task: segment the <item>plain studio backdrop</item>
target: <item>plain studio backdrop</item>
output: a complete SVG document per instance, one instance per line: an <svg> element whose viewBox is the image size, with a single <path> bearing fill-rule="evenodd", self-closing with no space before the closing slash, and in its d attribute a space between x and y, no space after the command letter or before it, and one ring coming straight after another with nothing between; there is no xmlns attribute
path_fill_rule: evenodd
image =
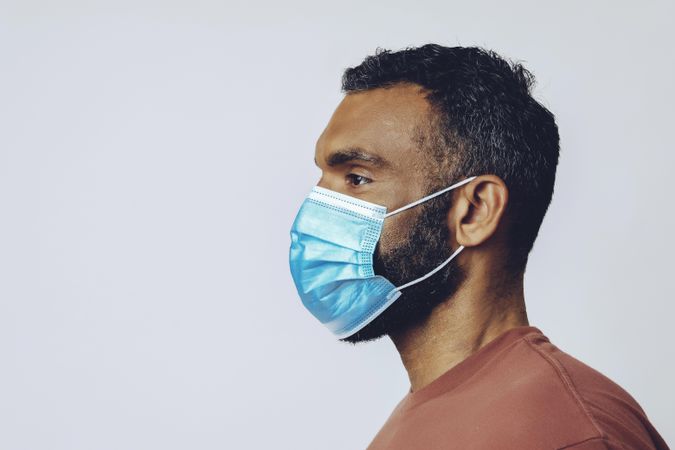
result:
<svg viewBox="0 0 675 450"><path fill-rule="evenodd" d="M262 449L358 449L366 446L410 385L397 353L388 339L355 347L337 341L300 304L288 270L289 228L300 204L320 175L313 163L314 144L343 95L339 91L341 72L381 47L395 49L432 42L448 45L482 45L523 63L538 77L534 96L555 113L561 132L561 154L553 200L530 258L524 285L529 317L556 345L612 378L636 398L667 442L675 443L673 313L673 129L675 94L673 2L366 2L362 1L320 2L34 2L0 2L0 446L1 450Z"/></svg>

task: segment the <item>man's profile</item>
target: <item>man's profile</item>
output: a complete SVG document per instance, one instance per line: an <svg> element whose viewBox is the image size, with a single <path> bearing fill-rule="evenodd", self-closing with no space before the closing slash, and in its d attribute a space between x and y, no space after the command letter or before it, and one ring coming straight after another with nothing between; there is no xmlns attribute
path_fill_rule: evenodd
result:
<svg viewBox="0 0 675 450"><path fill-rule="evenodd" d="M538 328L528 323L522 282L528 258L553 195L559 152L559 132L552 113L530 96L534 77L521 65L508 62L493 52L474 47L447 47L431 44L395 52L380 50L343 74L342 87L345 96L316 143L315 160L323 175L303 204L291 229L290 267L302 304L338 338L353 343L389 336L396 346L412 385L371 443L370 449L664 449L668 447L636 401L613 381L554 346Z"/></svg>

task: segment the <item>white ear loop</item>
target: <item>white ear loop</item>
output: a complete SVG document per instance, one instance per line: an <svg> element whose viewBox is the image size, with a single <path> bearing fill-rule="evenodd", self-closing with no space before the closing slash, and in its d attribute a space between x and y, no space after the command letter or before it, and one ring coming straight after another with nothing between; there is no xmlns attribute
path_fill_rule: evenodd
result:
<svg viewBox="0 0 675 450"><path fill-rule="evenodd" d="M414 202L397 209L389 213L385 214L385 218L393 215L418 205L428 200L469 182L476 178L475 175L464 180ZM420 277L395 288L395 291L400 291L410 286L418 283L432 276L448 264L465 248L461 244L460 247L447 259L437 267L428 273Z"/></svg>
<svg viewBox="0 0 675 450"><path fill-rule="evenodd" d="M441 190L437 192L422 198L416 201L388 213L384 217L386 218L418 205L430 199L440 195L453 189L469 182L476 178L478 176L472 176L462 181Z"/></svg>
<svg viewBox="0 0 675 450"><path fill-rule="evenodd" d="M464 246L460 246L452 255L441 264L437 267L425 275L395 288L399 291L424 280L430 277L436 273L444 267L458 254L464 249Z"/></svg>

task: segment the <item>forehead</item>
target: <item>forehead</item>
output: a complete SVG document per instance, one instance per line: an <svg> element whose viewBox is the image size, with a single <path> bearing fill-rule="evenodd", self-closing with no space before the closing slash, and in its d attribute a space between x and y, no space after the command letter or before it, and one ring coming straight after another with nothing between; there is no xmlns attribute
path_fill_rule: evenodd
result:
<svg viewBox="0 0 675 450"><path fill-rule="evenodd" d="M409 164L415 159L419 144L415 139L419 129L426 124L430 106L424 96L425 92L422 87L414 84L400 84L386 88L379 88L347 94L336 109L317 142L316 155L317 160L326 160L332 152L342 148L359 147L390 162L395 167L401 164Z"/></svg>

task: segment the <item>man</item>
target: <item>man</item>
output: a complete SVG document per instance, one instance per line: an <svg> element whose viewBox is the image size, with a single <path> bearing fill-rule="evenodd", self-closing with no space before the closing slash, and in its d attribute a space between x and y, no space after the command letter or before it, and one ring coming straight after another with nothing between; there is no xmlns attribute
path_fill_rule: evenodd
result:
<svg viewBox="0 0 675 450"><path fill-rule="evenodd" d="M493 52L477 48L449 48L431 44L396 52L380 50L343 74L343 89L346 93L317 142L315 160L323 175L302 206L291 229L290 265L293 278L304 305L340 339L353 343L389 336L399 352L410 379L410 392L403 398L368 448L377 449L664 449L668 447L634 399L614 382L555 347L541 331L528 323L523 292L523 278L528 256L552 197L559 152L559 134L552 114L529 95L534 77L520 65L509 63Z"/></svg>

